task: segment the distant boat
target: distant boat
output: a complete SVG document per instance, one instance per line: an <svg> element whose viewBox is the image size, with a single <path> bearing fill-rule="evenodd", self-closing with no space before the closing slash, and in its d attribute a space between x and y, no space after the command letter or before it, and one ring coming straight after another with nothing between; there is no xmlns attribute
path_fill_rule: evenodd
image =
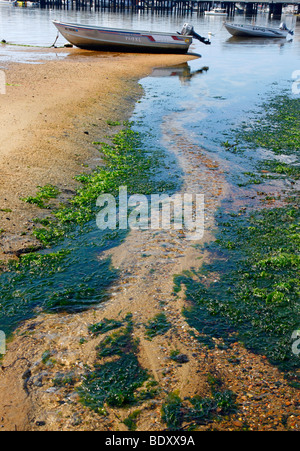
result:
<svg viewBox="0 0 300 451"><path fill-rule="evenodd" d="M35 2L24 0L25 1L19 0L14 0L9 2L13 4L13 6L26 8L27 7L38 7L40 6L39 2Z"/></svg>
<svg viewBox="0 0 300 451"><path fill-rule="evenodd" d="M293 31L288 29L285 23L282 23L279 28L272 28L253 25L247 24L230 24L225 22L224 25L225 27L231 35L241 37L253 37L276 38L286 38L289 34L292 35L295 33Z"/></svg>
<svg viewBox="0 0 300 451"><path fill-rule="evenodd" d="M213 9L209 11L205 11L205 15L220 16L227 16L227 13L225 9L219 8L213 8Z"/></svg>
<svg viewBox="0 0 300 451"><path fill-rule="evenodd" d="M82 49L97 50L112 50L138 52L181 53L187 53L194 37L205 44L210 44L210 41L194 32L194 28L189 24L184 24L182 31L178 33L139 31L83 25L54 21L53 23L61 34L72 44Z"/></svg>
<svg viewBox="0 0 300 451"><path fill-rule="evenodd" d="M245 11L244 6L243 6L240 4L236 4L235 8L235 12L239 13L240 14L244 13Z"/></svg>

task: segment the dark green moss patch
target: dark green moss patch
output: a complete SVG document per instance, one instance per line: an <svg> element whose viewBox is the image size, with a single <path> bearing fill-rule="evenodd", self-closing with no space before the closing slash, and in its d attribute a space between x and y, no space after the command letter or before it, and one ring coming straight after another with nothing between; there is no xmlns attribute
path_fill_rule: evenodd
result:
<svg viewBox="0 0 300 451"><path fill-rule="evenodd" d="M78 389L81 401L84 405L99 413L103 412L105 405L112 407L123 407L138 403L139 399L139 390L149 378L148 372L140 364L136 355L138 343L132 336L132 330L133 326L131 318L127 316L125 320L128 325L123 329L110 335L98 347L100 358L107 357L112 357L115 359L102 364L95 364L95 370L90 372L84 377L83 382Z"/></svg>
<svg viewBox="0 0 300 451"><path fill-rule="evenodd" d="M95 370L87 375L78 391L82 403L87 407L97 412L101 411L106 403L109 407L122 407L134 404L136 401L136 395L137 389L141 387L148 378L148 373L140 365L137 358L134 354L126 354L116 360L95 367Z"/></svg>
<svg viewBox="0 0 300 451"><path fill-rule="evenodd" d="M248 179L248 183L264 183L270 179L276 179L290 183L286 191L276 197L285 202L285 206L280 208L270 208L246 213L246 209L232 212L221 210L217 218L218 230L216 242L206 247L210 254L210 264L204 265L198 273L180 275L175 278L175 292L179 291L183 283L187 288L186 293L191 306L185 311L188 322L200 332L199 341L210 347L216 346L212 338L218 338L228 347L233 340L239 339L250 349L267 357L269 361L283 370L289 371L294 383L296 383L295 374L299 374L300 362L299 357L292 352L292 334L300 326L300 279L299 196L294 188L295 182L299 177L300 121L300 100L289 98L283 95L275 98L263 106L264 113L259 119L250 121L248 127L241 127L233 141L253 149L267 149L270 156L273 152L274 158L257 161L252 171L244 174ZM275 200L275 197L266 195L262 201Z"/></svg>
<svg viewBox="0 0 300 451"><path fill-rule="evenodd" d="M110 319L104 318L101 322L91 325L88 329L90 333L94 336L98 336L99 335L104 334L112 330L119 328L123 325L123 322L114 320L115 319Z"/></svg>
<svg viewBox="0 0 300 451"><path fill-rule="evenodd" d="M259 119L255 118L244 130L238 130L236 134L237 141L248 144L253 147L261 147L272 151L277 154L297 154L300 148L300 98L290 98L287 94L283 94L270 99L262 105L261 110L262 114Z"/></svg>
<svg viewBox="0 0 300 451"><path fill-rule="evenodd" d="M189 428L191 429L196 426L206 424L214 420L219 420L224 417L237 413L236 396L232 391L228 390L224 390L223 392L214 392L212 397L204 397L197 396L190 398L190 402L192 406L187 412L185 416L186 421L190 422Z"/></svg>
<svg viewBox="0 0 300 451"><path fill-rule="evenodd" d="M174 430L172 431L180 430L184 419L182 410L183 408L182 400L177 393L170 393L167 398L166 402L162 405L162 420L167 426L168 430Z"/></svg>
<svg viewBox="0 0 300 451"><path fill-rule="evenodd" d="M137 428L137 421L141 413L141 411L139 410L137 410L133 412L122 422L128 427L129 432L130 431L135 431Z"/></svg>
<svg viewBox="0 0 300 451"><path fill-rule="evenodd" d="M150 339L158 335L163 335L171 328L171 324L168 321L165 314L163 313L159 313L151 320L148 323L145 327L146 329L146 333L145 333L147 338Z"/></svg>
<svg viewBox="0 0 300 451"><path fill-rule="evenodd" d="M120 356L125 353L131 352L135 352L137 347L138 342L132 339L133 327L131 320L129 320L127 326L112 334L107 337L97 346L98 354L100 358L111 356L119 355Z"/></svg>
<svg viewBox="0 0 300 451"><path fill-rule="evenodd" d="M220 420L237 412L236 395L231 391L225 388L222 380L209 374L209 382L211 389L211 396L203 397L199 396L195 396L191 398L187 398L184 402L176 392L170 393L162 407L162 420L167 426L167 430L176 431L186 429L191 430L200 425L204 425L214 420Z"/></svg>
<svg viewBox="0 0 300 451"><path fill-rule="evenodd" d="M221 338L229 345L232 340L236 340L235 331L240 339L251 349L268 357L271 362L283 368L300 368L299 358L293 355L291 347L291 336L294 330L298 328L300 323L299 306L300 283L299 278L300 261L299 256L299 210L291 207L264 211L231 221L229 226L221 227L217 241L209 247L212 255L219 255L220 259L215 258L213 264L204 266L203 271L207 274L218 271L220 278L206 287L201 282L201 271L198 282L187 277L184 281L180 277L180 283L185 283L187 290L186 295L193 305L185 314L190 324L203 334L198 339L210 346L214 346L212 338ZM229 218L224 214L220 219L225 223ZM235 246L228 245L234 241Z"/></svg>
<svg viewBox="0 0 300 451"><path fill-rule="evenodd" d="M78 243L78 247L71 247L67 250L61 249L55 252L45 254L41 253L28 254L21 257L19 261L11 263L8 271L2 273L0 280L0 289L1 293L0 306L1 327L7 335L20 321L30 317L42 309L48 312L65 312L74 313L82 311L105 300L107 296L106 290L116 278L118 273L112 267L109 259L100 261L97 260L97 248L90 243L86 245Z"/></svg>

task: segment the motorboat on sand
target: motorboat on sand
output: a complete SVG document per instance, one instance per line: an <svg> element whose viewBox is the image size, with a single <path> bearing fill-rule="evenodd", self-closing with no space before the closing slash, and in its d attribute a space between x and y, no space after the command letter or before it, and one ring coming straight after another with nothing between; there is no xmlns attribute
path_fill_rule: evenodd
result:
<svg viewBox="0 0 300 451"><path fill-rule="evenodd" d="M136 52L180 53L187 53L194 38L207 45L212 42L196 33L193 26L187 23L183 27L180 33L141 31L125 29L118 29L70 23L66 23L55 21L53 23L66 40L75 46L83 49L96 50Z"/></svg>

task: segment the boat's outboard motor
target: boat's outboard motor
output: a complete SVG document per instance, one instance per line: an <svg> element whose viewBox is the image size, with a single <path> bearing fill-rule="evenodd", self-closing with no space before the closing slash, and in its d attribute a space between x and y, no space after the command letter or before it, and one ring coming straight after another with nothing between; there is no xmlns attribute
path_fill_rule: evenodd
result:
<svg viewBox="0 0 300 451"><path fill-rule="evenodd" d="M287 31L288 31L289 34L294 35L294 32L293 31L288 29L286 23L284 22L283 21L280 25L280 30Z"/></svg>
<svg viewBox="0 0 300 451"><path fill-rule="evenodd" d="M210 40L203 37L199 35L194 31L194 27L191 24L185 23L180 34L183 35L187 36L191 36L198 40L207 45L209 45L211 44Z"/></svg>

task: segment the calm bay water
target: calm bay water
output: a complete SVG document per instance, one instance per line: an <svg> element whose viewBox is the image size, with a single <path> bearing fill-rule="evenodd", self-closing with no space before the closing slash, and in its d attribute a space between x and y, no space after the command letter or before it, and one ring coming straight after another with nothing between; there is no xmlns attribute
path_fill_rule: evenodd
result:
<svg viewBox="0 0 300 451"><path fill-rule="evenodd" d="M163 145L165 129L173 129L188 139L191 145L202 147L211 152L227 171L228 181L233 184L240 182L240 173L250 169L251 163L261 156L257 153L240 156L226 153L222 144L227 138L229 132L240 124L251 120L251 111L255 111L265 98L285 92L292 94L292 73L300 68L300 21L297 25L293 16L284 18L288 27L295 29L295 35L292 41L282 40L233 39L223 26L224 17L200 17L195 14L187 16L151 14L144 13L134 14L129 13L87 12L14 8L10 5L0 4L0 38L14 44L40 46L40 51L34 56L24 48L8 46L0 46L0 65L3 69L8 61L16 61L29 63L42 63L43 58L48 59L49 55L43 54L43 47L51 47L56 37L56 30L50 21L55 19L81 23L105 25L113 27L170 31L180 31L184 22L191 22L198 33L204 36L211 34L212 46L206 46L196 41L191 49L194 53L201 53L202 57L180 66L154 70L152 75L142 80L145 93L140 103L136 105L133 115L136 131L151 131L153 141ZM72 286L74 282L69 274L77 274L82 259L91 266L90 271L103 273L104 269L94 262L96 269L91 264L90 254L82 244L82 234L79 242L68 245L72 252L66 271L61 277ZM15 311L17 304L11 300L12 308L6 300L0 310L0 326L6 330L25 315L31 316L28 312ZM46 290L39 279L32 288L37 294L28 293L28 298L34 307L38 305ZM279 26L279 21L268 21L267 15L262 14L257 16L256 23ZM91 242L89 233L99 236L94 224L92 232L87 232L85 236L87 243ZM241 16L236 16L233 20L239 23L252 21ZM103 244L95 245L91 252L96 255ZM14 292L26 293L27 287L22 285ZM61 282L56 274L52 283L57 284ZM56 45L62 45L66 42L60 37ZM45 288L49 285L48 275L44 280ZM27 297L22 295L28 305ZM53 54L52 58L59 57Z"/></svg>
<svg viewBox="0 0 300 451"><path fill-rule="evenodd" d="M34 8L15 8L10 5L0 4L0 39L16 44L50 47L55 40L57 32L51 21L55 19L90 24L96 24L114 27L148 30L179 31L185 21L192 23L199 34L211 37L212 46L206 46L195 40L190 50L203 56L187 64L186 69L192 75L189 80L174 76L174 71L168 76L169 70L155 72L156 77L150 77L142 81L146 94L140 107L143 111L143 117L150 111L147 121L161 123L163 117L170 112L176 112L174 118L185 128L190 130L204 147L211 149L218 147L218 137L231 124L240 119L246 110L253 108L263 95L269 92L276 93L283 89L292 89L292 73L296 70L300 70L300 23L292 16L282 17L289 28L295 29L295 37L290 41L283 39L276 40L268 39L238 39L231 37L223 25L224 17L199 16L195 13L187 16L144 13L133 14L129 12L122 13L54 10L42 10ZM19 61L35 63L44 58L64 58L64 55L43 55L43 50L35 54L9 46L0 46L0 66L5 67L5 61ZM268 21L268 14L259 14L255 19L257 24L278 27L281 21ZM253 22L253 19L238 15L233 20L238 23ZM61 36L56 45L63 45L66 41ZM203 73L198 73L202 67L209 68ZM156 112L153 119L152 111Z"/></svg>

